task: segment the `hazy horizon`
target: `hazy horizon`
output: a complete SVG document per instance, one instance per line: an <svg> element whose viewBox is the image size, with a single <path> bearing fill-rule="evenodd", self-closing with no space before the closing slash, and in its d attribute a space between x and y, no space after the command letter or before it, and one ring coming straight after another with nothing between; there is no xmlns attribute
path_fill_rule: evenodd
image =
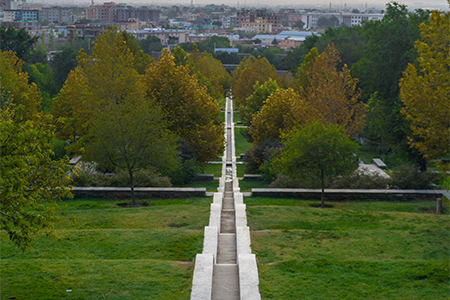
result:
<svg viewBox="0 0 450 300"><path fill-rule="evenodd" d="M346 4L347 9L363 9L367 6L369 8L383 9L389 1L383 0L323 0L302 1L286 0L277 1L274 6L274 1L264 0L223 0L219 2L208 0L193 0L194 6L213 4L219 5L223 4L239 8L250 7L278 7L307 8L319 8L326 9L330 7L330 3L333 10L338 10L343 9ZM407 5L409 9L415 9L419 8L449 10L448 3L444 0L397 0L398 3ZM167 0L163 2L159 0L154 1L132 0L123 1L123 0L113 1L118 4L121 3L137 5L158 6L182 5L187 6L191 5L191 0ZM65 0L61 1L47 0L29 0L26 2L37 3L52 4L79 5L86 6L90 4L90 0ZM101 4L112 0L94 0L95 4Z"/></svg>

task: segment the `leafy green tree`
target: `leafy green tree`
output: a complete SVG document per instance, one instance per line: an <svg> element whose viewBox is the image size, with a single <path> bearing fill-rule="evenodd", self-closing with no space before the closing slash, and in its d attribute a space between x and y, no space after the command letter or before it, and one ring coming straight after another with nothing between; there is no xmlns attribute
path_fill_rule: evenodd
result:
<svg viewBox="0 0 450 300"><path fill-rule="evenodd" d="M31 37L28 33L24 28L16 29L12 26L6 27L2 25L0 28L0 50L4 52L7 51L11 51L16 52L16 54L19 59L26 60L29 54L40 37L38 36Z"/></svg>
<svg viewBox="0 0 450 300"><path fill-rule="evenodd" d="M18 111L25 109L22 105L17 106L10 103L3 95L0 107L0 228L6 231L10 238L20 249L24 250L29 247L35 235L45 229L50 229L57 218L57 208L55 200L71 196L70 185L70 179L66 173L66 167L68 163L67 159L52 160L53 154L51 141L54 136L54 129L49 124L48 116L40 114L35 115L32 121L21 118L24 114Z"/></svg>
<svg viewBox="0 0 450 300"><path fill-rule="evenodd" d="M318 35L311 35L313 36L308 36L303 43L299 46L294 48L288 52L287 53L285 60L285 64L291 72L295 74L297 72L298 68L303 62L304 57L310 52L312 48L314 48L319 40L320 39Z"/></svg>
<svg viewBox="0 0 450 300"><path fill-rule="evenodd" d="M429 11L418 10L413 13L408 11L407 6L392 2L387 4L385 17L381 20L367 22L363 29L367 42L364 53L364 57L352 66L352 75L360 79L359 84L363 92L363 100L367 101L376 91L379 99L377 105L385 107L381 109L368 109L376 113L382 111L388 114L384 117L388 125L384 127L389 129L385 134L385 145L397 155L406 157L413 161L422 163L422 169L425 169L424 161L417 152L409 147L407 137L411 130L407 120L401 113L402 104L399 95L400 90L399 83L403 72L409 63L413 62L417 54L414 48L414 42L420 38L419 24L429 21ZM371 133L369 127L364 130L371 136L376 136L378 133Z"/></svg>
<svg viewBox="0 0 450 300"><path fill-rule="evenodd" d="M112 169L126 170L130 179L132 205L136 206L136 200L134 188L134 173L145 168L154 167L169 173L176 168L178 152L176 148L175 137L166 127L161 109L149 101L145 101L142 92L134 97L130 97L119 102L110 103L100 114L93 123L89 133L85 149L85 155L86 159L94 161L105 167Z"/></svg>
<svg viewBox="0 0 450 300"><path fill-rule="evenodd" d="M317 22L318 27L323 28L334 27L338 27L339 25L339 21L337 17L333 16L332 16L328 18L326 17L320 17Z"/></svg>
<svg viewBox="0 0 450 300"><path fill-rule="evenodd" d="M55 83L52 69L46 64L36 63L28 66L28 72L30 77L30 81L36 83L36 84L41 92L42 100L43 98L42 104L42 108L44 112L48 112L51 108L52 100L53 98L59 91L57 84Z"/></svg>
<svg viewBox="0 0 450 300"><path fill-rule="evenodd" d="M154 52L158 52L162 50L164 48L159 38L155 36L148 36L147 38L139 41L139 44L144 53L148 54L152 54Z"/></svg>
<svg viewBox="0 0 450 300"><path fill-rule="evenodd" d="M251 96L247 98L245 106L239 106L239 115L244 125L250 126L252 121L252 117L261 110L265 102L268 98L270 96L274 93L279 89L277 82L270 78L269 80L262 84L256 83L254 87L254 92Z"/></svg>
<svg viewBox="0 0 450 300"><path fill-rule="evenodd" d="M358 147L357 143L351 141L343 128L333 124L325 125L319 122L314 122L304 126L288 135L283 137L283 147L278 157L274 159L272 166L274 172L283 174L294 180L301 180L307 178L313 178L320 181L322 190L321 197L321 207L324 208L324 193L325 185L333 179L339 176L348 174L356 170L358 166L358 159L355 154Z"/></svg>
<svg viewBox="0 0 450 300"><path fill-rule="evenodd" d="M416 42L416 48L418 52L417 65L409 64L400 83L400 97L404 104L402 112L411 123L412 134L409 138L411 146L415 147L428 159L448 157L450 141L450 88L449 79L450 61L449 57L450 45L450 12L444 13L435 10L431 15L429 24L424 23L420 24L421 34L421 39Z"/></svg>
<svg viewBox="0 0 450 300"><path fill-rule="evenodd" d="M54 81L57 86L59 91L63 86L63 85L66 80L68 75L77 65L77 59L76 61L77 52L69 45L64 45L61 49L54 54L52 58L49 62L49 64L53 71Z"/></svg>
<svg viewBox="0 0 450 300"><path fill-rule="evenodd" d="M88 133L91 124L104 108L113 103L125 101L131 97L136 97L137 90L143 87L138 86L140 76L136 68L135 57L125 41L123 35L114 28L110 28L97 39L91 55L87 55L82 50L78 56L78 67L70 73L63 88L53 102L53 113L56 118L55 124L58 128L59 139L71 140L73 151L81 150L83 144L82 138Z"/></svg>

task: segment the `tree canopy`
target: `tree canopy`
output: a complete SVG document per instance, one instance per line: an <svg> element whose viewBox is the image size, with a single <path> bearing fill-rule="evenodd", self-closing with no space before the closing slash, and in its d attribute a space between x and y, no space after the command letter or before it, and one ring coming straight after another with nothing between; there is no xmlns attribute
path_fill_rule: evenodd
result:
<svg viewBox="0 0 450 300"><path fill-rule="evenodd" d="M421 34L421 39L416 42L415 46L418 52L417 67L410 63L403 74L400 84L400 96L404 105L402 112L411 123L412 134L409 138L410 144L417 149L428 159L445 157L449 156L450 134L450 87L449 80L450 60L449 56L450 46L450 12L444 13L435 10L431 15L429 24L424 23L420 24Z"/></svg>
<svg viewBox="0 0 450 300"><path fill-rule="evenodd" d="M334 124L330 124L326 125L318 121L304 125L297 130L283 137L283 147L280 154L274 160L272 166L274 172L283 174L295 180L301 180L305 178L313 178L320 181L322 190L321 202L321 206L324 207L324 189L326 184L339 175L344 175L354 171L358 166L358 159L355 154L358 146L355 142L351 141L343 128Z"/></svg>

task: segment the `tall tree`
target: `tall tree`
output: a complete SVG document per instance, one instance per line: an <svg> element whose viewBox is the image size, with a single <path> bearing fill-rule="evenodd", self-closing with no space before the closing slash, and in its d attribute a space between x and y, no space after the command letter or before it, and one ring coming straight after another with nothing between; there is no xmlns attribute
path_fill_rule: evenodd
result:
<svg viewBox="0 0 450 300"><path fill-rule="evenodd" d="M321 196L321 207L324 208L324 193L325 185L337 176L348 174L357 169L358 165L358 159L354 154L359 146L356 143L350 140L344 129L334 124L330 124L326 125L320 122L314 122L304 126L288 135L283 137L283 142L284 146L279 155L273 162L272 167L274 172L283 174L295 180L300 180L306 178L312 178L317 179L320 183L322 191Z"/></svg>
<svg viewBox="0 0 450 300"><path fill-rule="evenodd" d="M279 89L277 82L271 79L262 84L257 82L254 87L254 92L251 96L247 98L245 105L239 107L239 115L244 125L249 126L251 125L253 116L261 110L266 100Z"/></svg>
<svg viewBox="0 0 450 300"><path fill-rule="evenodd" d="M38 36L31 37L28 33L24 28L16 29L12 26L6 27L2 25L0 28L0 50L5 52L6 51L11 51L16 52L17 57L23 60L27 59L30 52L40 37Z"/></svg>
<svg viewBox="0 0 450 300"><path fill-rule="evenodd" d="M135 59L132 52L127 46L122 34L115 28L110 28L96 40L91 57L82 51L78 56L78 67L70 73L63 88L60 93L55 99L53 105L53 113L56 118L56 125L59 130L60 138L71 140L74 150L82 146L81 138L86 135L93 120L106 106L123 101L131 97L139 97L137 85L140 79L139 75L135 68Z"/></svg>
<svg viewBox="0 0 450 300"><path fill-rule="evenodd" d="M258 57L253 63L248 64L245 68L239 75L233 87L233 94L235 98L235 106L238 107L245 104L246 99L254 92L253 87L258 82L261 84L265 82L271 78L272 79L277 80L278 76L277 72L274 66L270 64L268 60L265 58Z"/></svg>
<svg viewBox="0 0 450 300"><path fill-rule="evenodd" d="M421 34L421 39L417 41L415 46L418 53L417 63L418 68L413 64L408 65L400 82L400 96L405 106L401 111L411 123L412 134L409 139L411 145L419 150L423 155L429 159L449 156L450 134L450 79L449 75L450 65L450 12L444 13L435 10L431 15L429 24L424 23L420 24Z"/></svg>
<svg viewBox="0 0 450 300"><path fill-rule="evenodd" d="M64 45L61 49L54 54L52 58L49 62L49 64L53 71L54 76L54 80L60 91L69 74L77 65L76 57L77 55L76 51L69 45Z"/></svg>
<svg viewBox="0 0 450 300"><path fill-rule="evenodd" d="M45 116L40 113L34 115L32 119L25 120L21 117L26 114L19 112L26 109L23 105L16 105L10 102L8 95L2 94L0 104L0 228L8 233L9 237L19 248L23 250L29 247L35 235L45 229L50 229L57 218L57 206L54 201L62 198L71 196L70 187L70 179L66 173L67 159L53 160L53 154L51 140L54 136L54 129L49 124L49 115Z"/></svg>
<svg viewBox="0 0 450 300"><path fill-rule="evenodd" d="M385 135L385 142L390 149L402 156L408 157L412 160L420 161L420 157L416 155L417 151L411 151L407 141L407 136L410 130L409 125L405 118L401 113L402 104L399 95L399 81L408 64L414 61L417 54L414 48L414 42L420 38L419 24L429 21L429 11L418 10L414 12L409 12L406 6L391 1L386 7L386 14L382 20L367 22L363 29L367 42L364 53L364 58L352 65L352 74L360 80L359 84L363 91L363 99L367 100L377 91L379 100L378 105L383 105L385 109L370 109L371 113L383 112L388 114L384 117L388 125L389 130ZM376 136L376 133L369 132L370 136ZM373 118L381 119L380 115ZM364 129L367 133L370 128Z"/></svg>
<svg viewBox="0 0 450 300"><path fill-rule="evenodd" d="M146 85L145 90L147 99L155 102L161 106L166 116L169 123L169 129L177 134L187 146L187 148L194 151L197 162L203 163L216 158L223 148L223 125L220 120L220 110L217 102L207 93L206 89L199 84L196 75L191 75L189 67L181 65L177 66L174 59L169 50L165 49L158 61L147 69L144 80Z"/></svg>
<svg viewBox="0 0 450 300"><path fill-rule="evenodd" d="M177 166L176 159L178 155L174 135L166 127L161 109L153 103L145 100L142 93L137 97L130 97L109 105L103 110L93 123L88 136L85 149L86 159L94 161L102 165L113 169L126 170L129 176L131 189L132 205L136 205L136 200L134 188L134 173L151 166L167 172L171 171ZM144 90L143 86L139 86L140 90Z"/></svg>
<svg viewBox="0 0 450 300"><path fill-rule="evenodd" d="M316 57L311 67L305 68L306 78L305 87L300 86L300 94L305 99L308 104L308 113L314 120L321 120L324 124L331 123L344 127L350 136L355 137L361 133L363 126L363 121L366 114L365 104L360 101L361 95L361 91L357 87L358 80L351 76L350 71L346 65L340 70L338 66L340 62L340 58L339 53L333 44L327 47L323 53ZM302 71L297 73L301 75Z"/></svg>
<svg viewBox="0 0 450 300"><path fill-rule="evenodd" d="M24 62L17 57L15 53L11 51L0 52L0 94L2 99L9 99L14 105L23 107L23 110L18 111L23 119L26 120L32 119L37 113L40 108L42 100L37 85L33 83L29 84L28 82L29 78L28 74L22 70Z"/></svg>

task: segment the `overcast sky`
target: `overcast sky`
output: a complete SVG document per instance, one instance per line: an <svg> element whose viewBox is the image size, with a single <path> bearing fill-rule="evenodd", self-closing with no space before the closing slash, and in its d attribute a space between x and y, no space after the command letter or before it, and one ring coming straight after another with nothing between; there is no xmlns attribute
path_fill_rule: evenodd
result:
<svg viewBox="0 0 450 300"><path fill-rule="evenodd" d="M239 3L240 8L256 6L257 7L284 6L299 8L310 8L314 7L323 8L329 8L331 2L332 9L344 8L346 3L348 8L364 9L366 4L369 8L374 7L382 9L388 1L384 0L299 0L222 0L218 1L208 0L193 0L195 5L202 5L214 3L215 5L224 4L237 7ZM446 0L398 0L396 1L402 4L406 4L410 9L424 8L448 10L448 5ZM155 5L164 6L180 4L185 5L190 5L191 0L147 0L117 0L113 2L141 5ZM26 2L32 2L48 4L59 4L64 3L72 5L80 4L85 5L89 4L91 0L65 0L61 1L51 0L29 0ZM101 4L112 0L94 0L96 4Z"/></svg>

